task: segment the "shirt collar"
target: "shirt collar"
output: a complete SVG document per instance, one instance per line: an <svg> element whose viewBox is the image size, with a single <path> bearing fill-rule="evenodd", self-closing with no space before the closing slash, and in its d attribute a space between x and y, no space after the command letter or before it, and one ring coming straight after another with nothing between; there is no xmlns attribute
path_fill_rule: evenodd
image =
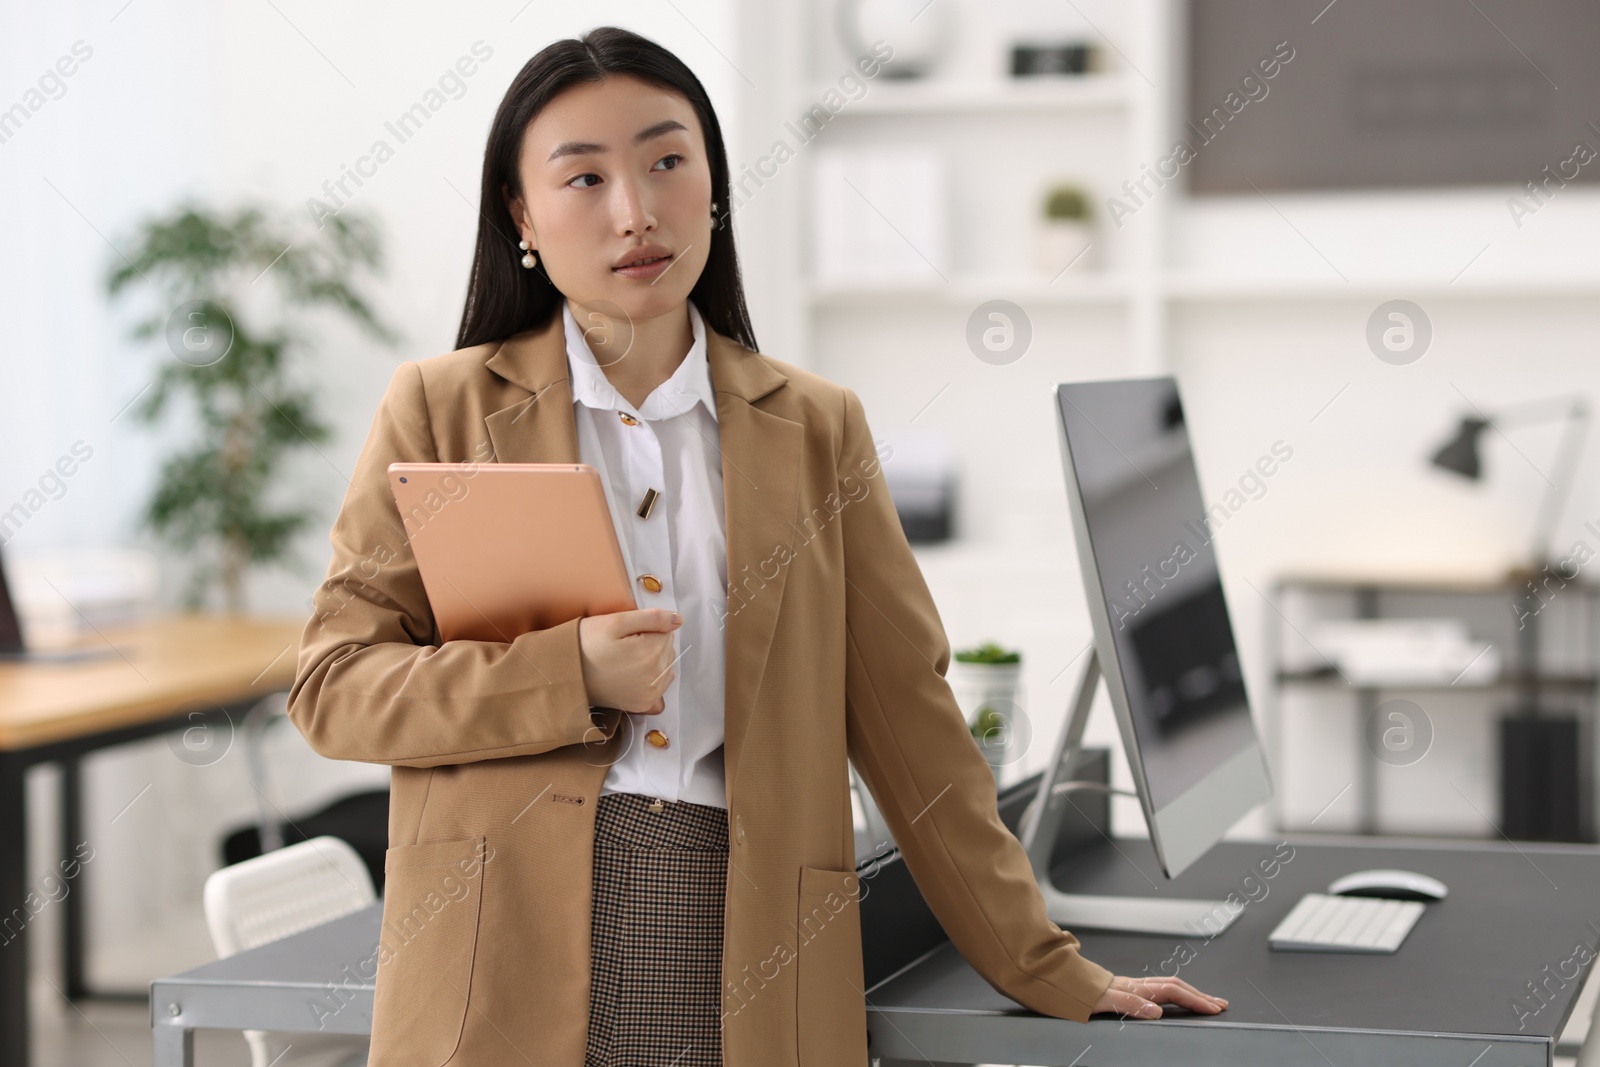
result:
<svg viewBox="0 0 1600 1067"><path fill-rule="evenodd" d="M705 326L701 316L692 300L686 301L693 337L691 348L670 377L656 388L637 410L618 392L597 362L570 307L570 302L563 298L562 305L568 367L574 401L596 409L627 412L643 419L658 420L689 412L697 401L702 403L713 419L717 420L717 410L708 361Z"/></svg>

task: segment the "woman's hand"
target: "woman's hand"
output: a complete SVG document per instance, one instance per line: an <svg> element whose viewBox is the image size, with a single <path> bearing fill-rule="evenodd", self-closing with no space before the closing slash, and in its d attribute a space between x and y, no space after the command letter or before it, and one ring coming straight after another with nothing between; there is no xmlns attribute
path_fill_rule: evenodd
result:
<svg viewBox="0 0 1600 1067"><path fill-rule="evenodd" d="M1172 1003L1189 1010L1205 1014L1214 1014L1226 1008L1227 1000L1202 993L1184 980L1174 977L1151 977L1137 978L1116 976L1094 1007L1091 1013L1114 1012L1127 1017L1145 1019L1161 1017L1161 1003Z"/></svg>
<svg viewBox="0 0 1600 1067"><path fill-rule="evenodd" d="M649 608L584 617L580 620L579 633L584 682L591 706L612 708L631 713L656 714L664 711L663 694L675 677L673 632L681 625L682 616L665 608Z"/></svg>

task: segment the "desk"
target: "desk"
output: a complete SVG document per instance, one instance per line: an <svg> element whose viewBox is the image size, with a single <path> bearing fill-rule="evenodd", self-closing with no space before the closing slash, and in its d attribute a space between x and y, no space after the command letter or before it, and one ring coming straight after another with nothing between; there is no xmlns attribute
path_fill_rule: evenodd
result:
<svg viewBox="0 0 1600 1067"><path fill-rule="evenodd" d="M1231 927L1213 940L1190 938L1192 956L1174 952L1184 939L1078 930L1086 956L1121 975L1155 974L1176 954L1179 974L1194 986L1229 999L1229 1009L1213 1017L1176 1012L1148 1022L1097 1016L1086 1025L1034 1015L995 991L946 943L868 989L871 1050L888 1064L898 1060L1108 1067L1163 1064L1216 1065L1307 1063L1337 1067L1377 1064L1502 1067L1548 1064L1600 943L1600 851L1582 846L1441 843L1387 839L1290 839L1295 854L1270 881L1254 882L1255 897ZM1267 935L1306 890L1323 890L1336 875L1368 867L1404 867L1439 877L1451 890L1446 900L1431 904L1396 955L1369 955L1272 952ZM1276 843L1222 842L1175 881L1165 880L1147 840L1119 839L1086 849L1056 866L1054 880L1065 891L1138 895L1221 896L1238 887ZM1524 983L1548 980L1547 1002L1541 1006ZM1521 1021L1510 1005L1517 998L1529 1009Z"/></svg>
<svg viewBox="0 0 1600 1067"><path fill-rule="evenodd" d="M69 861L84 838L82 819L79 759L91 751L187 727L206 726L211 740L227 743L233 723L260 698L292 684L303 620L181 614L105 631L97 638L115 647L116 654L78 662L0 663L0 1063L25 1067L29 1063L28 950L30 919L40 905L63 909L65 992L70 998L90 995L84 976L84 883L93 861L73 867L65 896L55 901L26 880L27 832L25 773L34 764L53 761L61 764L61 858ZM174 757L213 760L219 753L184 750Z"/></svg>
<svg viewBox="0 0 1600 1067"><path fill-rule="evenodd" d="M1523 983L1560 968L1579 942L1592 950L1600 936L1600 853L1556 846L1441 846L1362 842L1292 842L1295 852L1229 930L1209 943L1197 939L1193 959L1178 972L1201 988L1227 996L1231 1007L1219 1016L1170 1015L1150 1022L1098 1017L1086 1025L1033 1014L990 988L945 940L867 990L870 1048L887 1064L898 1060L1115 1067L1134 1065L1326 1064L1337 1067L1395 1064L1486 1067L1547 1064L1589 970L1585 963L1564 986L1552 980L1548 1002L1528 1016L1520 1032L1509 1002L1528 993ZM372 974L382 903L288 938L151 984L154 1067L190 1067L195 1028L265 1029L369 1034L373 1000ZM1373 956L1269 952L1265 936L1303 892L1353 868L1384 865L1412 867L1445 879L1452 893L1421 919L1397 955ZM1058 884L1083 891L1145 893L1164 883L1148 841L1124 839L1085 849L1057 865ZM1274 846L1226 841L1164 891L1226 893ZM1088 956L1122 974L1157 971L1178 942L1171 938L1105 934L1079 931ZM864 867L863 927L869 953L880 940L882 915L917 911L900 887L904 866L893 858ZM315 1003L331 1004L330 981L343 1007L320 1016Z"/></svg>
<svg viewBox="0 0 1600 1067"><path fill-rule="evenodd" d="M152 981L150 994L154 1067L192 1067L194 1029L252 1029L370 1035L376 962L382 915L381 901L343 917L193 969L178 976Z"/></svg>

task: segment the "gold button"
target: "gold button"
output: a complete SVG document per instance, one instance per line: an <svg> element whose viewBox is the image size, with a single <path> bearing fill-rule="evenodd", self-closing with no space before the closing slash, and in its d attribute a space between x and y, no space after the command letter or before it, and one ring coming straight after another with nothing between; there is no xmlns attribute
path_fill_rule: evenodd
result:
<svg viewBox="0 0 1600 1067"><path fill-rule="evenodd" d="M647 734L647 741L655 747L662 748L668 747L669 741L665 734L658 729L652 729Z"/></svg>
<svg viewBox="0 0 1600 1067"><path fill-rule="evenodd" d="M618 412L620 418L623 423L630 426L638 425L639 420L638 420L626 412Z"/></svg>
<svg viewBox="0 0 1600 1067"><path fill-rule="evenodd" d="M662 583L655 575L649 573L639 576L639 580L647 590L653 593L661 591Z"/></svg>
<svg viewBox="0 0 1600 1067"><path fill-rule="evenodd" d="M745 839L745 832L742 825L742 817L736 814L735 819L735 835L738 843L742 844Z"/></svg>

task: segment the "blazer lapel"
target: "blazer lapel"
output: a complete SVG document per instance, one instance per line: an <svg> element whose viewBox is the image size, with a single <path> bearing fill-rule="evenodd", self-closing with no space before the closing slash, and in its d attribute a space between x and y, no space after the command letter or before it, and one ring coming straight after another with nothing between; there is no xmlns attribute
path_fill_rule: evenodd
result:
<svg viewBox="0 0 1600 1067"><path fill-rule="evenodd" d="M578 463L580 456L565 349L565 339L562 315L556 314L545 328L522 332L504 341L485 363L487 368L533 394L486 416L485 421L496 462Z"/></svg>
<svg viewBox="0 0 1600 1067"><path fill-rule="evenodd" d="M804 424L762 409L755 403L787 383L787 378L752 351L706 325L707 352L717 404L726 525L728 597L724 628L726 662L724 748L727 794L731 804L739 754L756 710L755 699L771 648L789 564L795 547L804 438ZM502 343L486 362L486 367L532 394L484 418L497 462L581 462L565 347L564 319L557 313L547 326L520 333Z"/></svg>
<svg viewBox="0 0 1600 1067"><path fill-rule="evenodd" d="M771 648L795 538L805 434L803 424L762 409L755 403L784 385L788 379L753 352L707 326L706 335L713 384L717 397L726 525L728 597L724 631L726 660L724 765L727 797L731 808L742 745L757 711L756 698Z"/></svg>

